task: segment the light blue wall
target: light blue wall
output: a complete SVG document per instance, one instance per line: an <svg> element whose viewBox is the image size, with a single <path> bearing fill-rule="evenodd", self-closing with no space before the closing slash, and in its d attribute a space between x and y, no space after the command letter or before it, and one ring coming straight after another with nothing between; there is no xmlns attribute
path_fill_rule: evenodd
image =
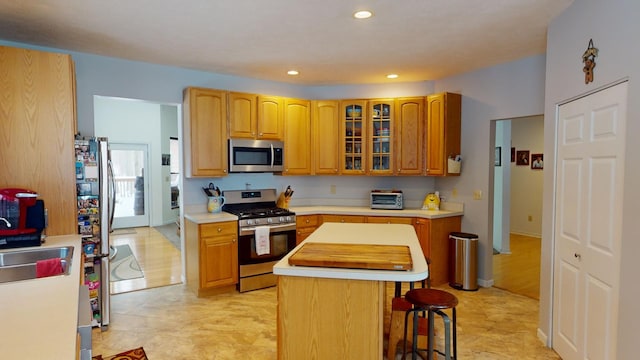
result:
<svg viewBox="0 0 640 360"><path fill-rule="evenodd" d="M552 21L548 29L545 113L545 162L543 212L543 223L540 300L540 332L551 338L552 305L553 191L545 191L554 187L555 171L548 171L555 168L556 105L625 78L629 79L628 92L627 129L623 203L620 291L617 311L619 315L616 344L609 344L617 348L617 359L636 359L640 325L640 308L637 303L640 296L640 283L637 278L640 271L640 242L638 238L638 215L640 211L640 162L638 158L640 143L636 138L640 132L640 88L636 80L640 78L638 62L640 58L640 48L636 45L640 27L638 16L640 12L640 2L633 0L579 0L572 3L567 10ZM581 58L591 38L595 45L600 51L595 63L594 82L585 86Z"/></svg>
<svg viewBox="0 0 640 360"><path fill-rule="evenodd" d="M442 91L462 93L462 176L448 179L437 179L429 177L283 177L266 174L231 175L220 179L185 179L183 200L186 205L204 206L206 199L200 188L212 180L222 189L243 189L248 182L253 188L274 187L281 190L289 184L297 189L291 204L320 199L340 203L360 203L371 188L394 187L406 190L410 202L420 202L428 192L439 190L449 201L464 202L463 231L476 233L480 237L478 273L481 285L492 285L492 246L489 231L489 199L494 189L489 189L489 171L493 169L494 150L490 144L490 121L543 113L544 89L545 55L536 56L436 81L387 85L356 85L307 87L203 72L80 53L71 52L76 65L79 131L86 134L93 132L93 95L100 95L140 99L160 103L181 104L183 87L196 86L312 99L369 98L378 97L419 96ZM476 188L484 193L483 200L472 200L472 193ZM329 194L329 184L336 184L337 194ZM24 44L0 42L10 46L32 47ZM44 50L66 52L54 49L40 48Z"/></svg>
<svg viewBox="0 0 640 360"><path fill-rule="evenodd" d="M492 261L492 234L490 230L492 216L490 204L493 194L493 189L489 182L494 170L494 157L495 149L492 140L492 120L510 119L519 117L542 114L544 109L545 55L540 55L436 81L434 91L438 92L445 91L462 93L462 176L448 178L436 179L435 185L449 200L465 202L464 215L461 230L479 235L478 275L480 284L485 286L493 284ZM483 196L481 200L473 200L473 190L482 190ZM457 192L457 197L452 195Z"/></svg>

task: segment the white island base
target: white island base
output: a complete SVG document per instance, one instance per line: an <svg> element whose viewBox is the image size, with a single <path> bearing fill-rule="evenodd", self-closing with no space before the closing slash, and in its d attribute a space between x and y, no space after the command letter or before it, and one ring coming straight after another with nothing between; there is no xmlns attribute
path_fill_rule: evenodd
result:
<svg viewBox="0 0 640 360"><path fill-rule="evenodd" d="M409 271L375 270L293 266L288 265L288 259L302 244L274 266L274 272L278 277L278 339L278 360L319 359L331 359L370 360L383 358L383 330L386 281L419 281L427 277L428 269L414 229L411 225L389 224L370 224L325 223L304 242L398 245L409 245L414 269Z"/></svg>

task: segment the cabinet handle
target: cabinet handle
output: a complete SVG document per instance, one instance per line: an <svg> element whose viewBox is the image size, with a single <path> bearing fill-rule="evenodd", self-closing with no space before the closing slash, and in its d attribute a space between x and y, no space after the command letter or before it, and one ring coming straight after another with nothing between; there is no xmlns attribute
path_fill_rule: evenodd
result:
<svg viewBox="0 0 640 360"><path fill-rule="evenodd" d="M344 223L346 221L343 219L341 219L341 223Z"/></svg>
<svg viewBox="0 0 640 360"><path fill-rule="evenodd" d="M232 242L235 243L237 239L235 238L233 238Z"/></svg>
<svg viewBox="0 0 640 360"><path fill-rule="evenodd" d="M259 136L263 136L263 133L259 133Z"/></svg>
<svg viewBox="0 0 640 360"><path fill-rule="evenodd" d="M306 223L309 224L310 223L310 219L306 219Z"/></svg>
<svg viewBox="0 0 640 360"><path fill-rule="evenodd" d="M217 228L217 231L220 232L222 231L222 228L218 227L220 228Z"/></svg>

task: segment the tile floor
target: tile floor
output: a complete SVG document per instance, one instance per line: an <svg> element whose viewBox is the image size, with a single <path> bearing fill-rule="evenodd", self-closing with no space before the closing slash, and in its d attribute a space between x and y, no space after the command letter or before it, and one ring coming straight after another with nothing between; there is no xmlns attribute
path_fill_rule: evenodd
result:
<svg viewBox="0 0 640 360"><path fill-rule="evenodd" d="M107 331L93 330L93 353L107 355L143 345L150 360L177 359L242 359L269 360L276 359L276 292L274 287L240 294L236 292L199 299L183 285L174 285L146 290L121 294L112 296L112 322ZM536 336L538 316L538 301L495 288L482 288L476 292L457 291L446 286L441 288L453 292L459 298L458 315L458 354L460 359L560 359L554 351L542 345ZM388 292L391 297L392 284L388 284Z"/></svg>

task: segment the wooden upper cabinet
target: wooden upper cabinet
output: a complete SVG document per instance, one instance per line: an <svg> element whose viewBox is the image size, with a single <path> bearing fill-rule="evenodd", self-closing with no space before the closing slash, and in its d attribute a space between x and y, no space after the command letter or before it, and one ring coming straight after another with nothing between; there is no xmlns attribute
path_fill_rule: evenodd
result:
<svg viewBox="0 0 640 360"><path fill-rule="evenodd" d="M284 151L284 169L283 174L288 175L310 175L312 170L311 157L312 146L311 139L311 128L310 101L294 99L285 99L285 128Z"/></svg>
<svg viewBox="0 0 640 360"><path fill-rule="evenodd" d="M235 92L230 92L228 97L229 103L229 136L232 138L247 138L252 139L256 137L257 121L257 109L258 111L257 102L258 96L254 94L241 93Z"/></svg>
<svg viewBox="0 0 640 360"><path fill-rule="evenodd" d="M318 175L334 175L339 173L339 150L340 146L339 127L339 101L329 100L327 101L312 101L313 114L312 112L313 153L314 173Z"/></svg>
<svg viewBox="0 0 640 360"><path fill-rule="evenodd" d="M233 92L229 92L229 138L236 138L259 139L282 140L284 135L283 124L284 106L284 102L283 98L275 96L268 96L245 93Z"/></svg>
<svg viewBox="0 0 640 360"><path fill-rule="evenodd" d="M340 119L339 130L339 136L340 142L339 146L340 166L340 170L341 174L354 175L361 175L366 174L366 170L367 132L367 100L340 100L339 119Z"/></svg>
<svg viewBox="0 0 640 360"><path fill-rule="evenodd" d="M395 135L396 163L396 169L395 173L398 175L419 175L423 174L424 132L424 97L416 97L414 98L402 98L396 99Z"/></svg>
<svg viewBox="0 0 640 360"><path fill-rule="evenodd" d="M227 96L226 91L200 88L186 88L184 92L183 109L183 114L185 137L186 177L201 177L224 176L228 174L227 143L227 109L226 102Z"/></svg>
<svg viewBox="0 0 640 360"><path fill-rule="evenodd" d="M368 102L368 120L367 127L368 131L367 135L368 145L367 144L368 173L376 175L392 175L394 171L394 142L395 136L393 127L395 122L394 103L394 99L384 99L382 100L372 100Z"/></svg>
<svg viewBox="0 0 640 360"><path fill-rule="evenodd" d="M257 132L256 138L261 139L282 140L284 137L284 100L282 97L258 95L258 112L256 132Z"/></svg>
<svg viewBox="0 0 640 360"><path fill-rule="evenodd" d="M426 140L426 174L438 176L459 175L448 172L447 159L450 156L455 156L460 154L461 146L461 95L452 93L441 93L427 96L427 117Z"/></svg>
<svg viewBox="0 0 640 360"><path fill-rule="evenodd" d="M75 84L72 59L70 55L11 47L0 46L0 151L0 188L13 187L30 189L38 193L48 211L48 220L47 235L64 235L77 233L77 203L75 181L75 163L74 136L76 132Z"/></svg>

